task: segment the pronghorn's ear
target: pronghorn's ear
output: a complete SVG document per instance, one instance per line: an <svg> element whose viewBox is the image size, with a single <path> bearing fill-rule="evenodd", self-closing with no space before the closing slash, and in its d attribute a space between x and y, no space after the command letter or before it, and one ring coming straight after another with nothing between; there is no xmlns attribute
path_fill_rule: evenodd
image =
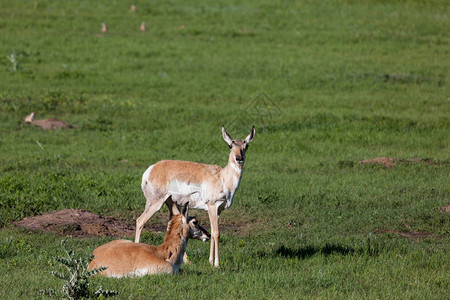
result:
<svg viewBox="0 0 450 300"><path fill-rule="evenodd" d="M232 141L233 140L230 136L226 131L223 125L222 126L222 134L223 138L227 143L230 147L232 143Z"/></svg>
<svg viewBox="0 0 450 300"><path fill-rule="evenodd" d="M245 138L245 142L248 143L249 143L254 139L255 133L255 126L253 126L251 131L249 135Z"/></svg>
<svg viewBox="0 0 450 300"><path fill-rule="evenodd" d="M182 214L187 220L188 216L188 210L189 202L187 202L184 206L182 212Z"/></svg>

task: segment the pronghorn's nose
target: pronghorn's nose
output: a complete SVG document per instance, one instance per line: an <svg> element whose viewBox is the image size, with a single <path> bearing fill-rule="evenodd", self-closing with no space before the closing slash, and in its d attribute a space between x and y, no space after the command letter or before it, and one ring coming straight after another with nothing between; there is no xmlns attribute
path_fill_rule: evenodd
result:
<svg viewBox="0 0 450 300"><path fill-rule="evenodd" d="M239 161L243 161L243 156L236 156L236 160Z"/></svg>
<svg viewBox="0 0 450 300"><path fill-rule="evenodd" d="M207 236L205 233L202 237L202 242L206 242L209 241L210 237L211 239L211 236L208 232Z"/></svg>

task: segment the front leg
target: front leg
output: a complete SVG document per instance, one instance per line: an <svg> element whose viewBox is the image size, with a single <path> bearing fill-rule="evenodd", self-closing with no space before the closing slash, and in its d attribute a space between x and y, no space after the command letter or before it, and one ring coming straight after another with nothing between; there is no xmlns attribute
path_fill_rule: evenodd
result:
<svg viewBox="0 0 450 300"><path fill-rule="evenodd" d="M214 264L215 267L220 267L219 260L219 253L218 249L219 235L220 237L218 226L218 210L215 204L213 203L209 203L208 206L208 210L211 227L211 244L209 261L212 266Z"/></svg>

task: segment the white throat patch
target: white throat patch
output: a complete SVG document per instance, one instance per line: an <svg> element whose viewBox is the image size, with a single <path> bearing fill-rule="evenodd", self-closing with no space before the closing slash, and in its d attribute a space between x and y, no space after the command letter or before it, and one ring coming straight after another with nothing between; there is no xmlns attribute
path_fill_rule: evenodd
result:
<svg viewBox="0 0 450 300"><path fill-rule="evenodd" d="M241 174L242 170L242 168L240 168L237 166L237 162L235 165L234 163L230 165L232 166L232 167L234 171L235 171L239 174Z"/></svg>

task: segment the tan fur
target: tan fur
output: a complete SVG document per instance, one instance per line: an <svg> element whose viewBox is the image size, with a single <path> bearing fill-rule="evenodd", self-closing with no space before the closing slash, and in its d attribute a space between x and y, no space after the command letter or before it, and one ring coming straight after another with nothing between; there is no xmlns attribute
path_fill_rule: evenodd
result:
<svg viewBox="0 0 450 300"><path fill-rule="evenodd" d="M23 121L26 123L32 123L35 119L35 114L33 111L30 115L26 116L25 120Z"/></svg>
<svg viewBox="0 0 450 300"><path fill-rule="evenodd" d="M218 218L221 212L232 205L235 193L239 186L242 174L242 170L248 145L253 140L255 133L254 126L245 140L233 140L222 125L222 136L230 148L230 152L227 166L223 168L219 166L192 162L173 160L163 160L149 167L143 174L141 187L146 198L146 208L136 222L136 231L135 242L139 244L140 234L144 225L161 207L165 203L169 208L169 212L173 210L172 206L183 205L186 201L190 201L191 207L207 210L211 224L211 240L210 263L219 268L218 247L219 232L218 227Z"/></svg>
<svg viewBox="0 0 450 300"><path fill-rule="evenodd" d="M165 260L166 258L158 252L155 246L134 243L128 240L120 240L118 241L113 241L97 248L93 253L96 258L89 264L89 269L93 269L101 267L106 267L108 268L99 274L109 277L116 277L133 276L138 270L145 269L150 271L149 274L168 273L173 273L173 268L171 264Z"/></svg>
<svg viewBox="0 0 450 300"><path fill-rule="evenodd" d="M186 245L189 238L200 238L206 241L208 233L203 232L200 235L198 231L205 231L198 224L197 220L193 217L187 222L185 216L178 214L169 221L168 230L163 243L159 246L155 246L139 243L134 243L128 240L116 240L98 247L93 251L94 257L89 266L90 270L101 267L102 266L108 268L99 274L109 277L140 276L147 274L177 273L179 268L182 263Z"/></svg>
<svg viewBox="0 0 450 300"><path fill-rule="evenodd" d="M164 160L155 164L149 177L149 181L162 188L167 186L171 180L176 179L187 182L199 184L206 181L211 182L217 181L220 175L221 167L216 165L210 165L192 162L172 160Z"/></svg>

